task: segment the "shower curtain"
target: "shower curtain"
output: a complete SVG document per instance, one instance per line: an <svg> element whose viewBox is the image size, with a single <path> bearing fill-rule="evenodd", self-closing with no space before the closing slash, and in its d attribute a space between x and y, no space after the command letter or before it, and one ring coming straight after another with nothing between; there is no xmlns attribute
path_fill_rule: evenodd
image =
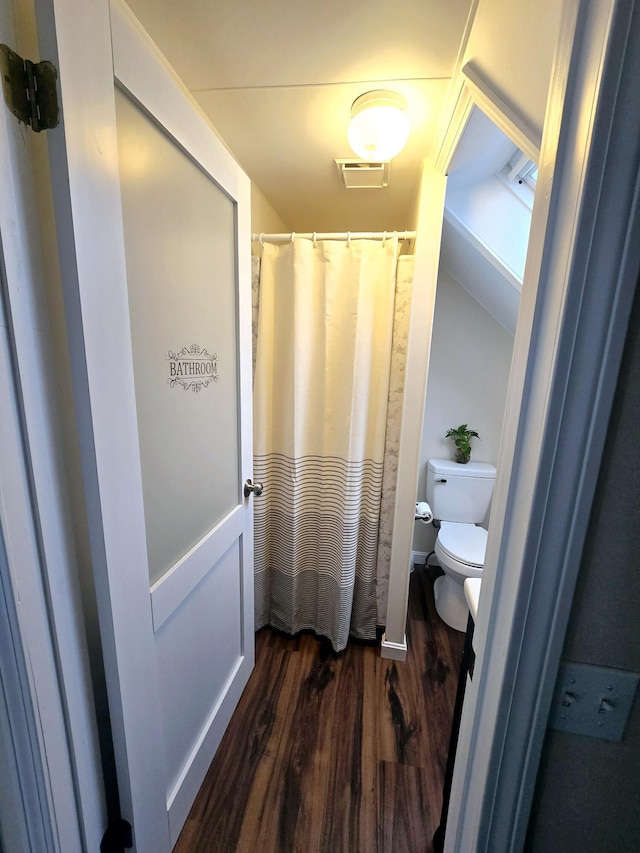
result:
<svg viewBox="0 0 640 853"><path fill-rule="evenodd" d="M318 241L299 239L284 245L265 244L261 263L254 388L254 479L265 483L264 494L254 503L256 628L268 624L292 634L306 628L329 638L336 652L345 648L349 636L374 640L381 609L386 613L386 587L393 502L401 394L411 275L396 276L398 243L394 237L386 240Z"/></svg>

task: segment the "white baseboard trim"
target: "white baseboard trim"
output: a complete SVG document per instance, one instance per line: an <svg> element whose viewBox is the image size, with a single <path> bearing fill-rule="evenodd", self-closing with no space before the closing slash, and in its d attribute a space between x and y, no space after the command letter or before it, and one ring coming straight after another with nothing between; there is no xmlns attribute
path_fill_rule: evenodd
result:
<svg viewBox="0 0 640 853"><path fill-rule="evenodd" d="M412 551L411 556L412 564L420 563L423 564L428 556L434 552L416 551Z"/></svg>
<svg viewBox="0 0 640 853"><path fill-rule="evenodd" d="M402 643L395 643L386 640L386 631L383 635L381 643L381 658L402 661L406 660L408 648L407 650L406 633L403 637Z"/></svg>

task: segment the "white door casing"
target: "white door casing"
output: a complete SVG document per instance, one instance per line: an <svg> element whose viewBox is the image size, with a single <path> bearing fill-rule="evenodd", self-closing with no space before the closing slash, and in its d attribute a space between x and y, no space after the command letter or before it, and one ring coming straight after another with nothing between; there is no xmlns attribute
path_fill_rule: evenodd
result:
<svg viewBox="0 0 640 853"><path fill-rule="evenodd" d="M105 826L105 806L101 784L99 748L76 561L64 469L52 345L44 282L46 277L40 235L37 145L47 144L11 114L4 102L0 103L0 407L0 517L5 561L2 582L6 607L2 615L4 631L2 653L7 667L3 686L9 734L20 779L16 794L22 799L29 849L59 851L96 850ZM27 58L39 60L32 30L32 10L10 0L2 0L0 7L0 41ZM2 835L8 849L28 849L14 837ZM4 788L11 785L10 764L1 762ZM14 802L13 824L20 818Z"/></svg>
<svg viewBox="0 0 640 853"><path fill-rule="evenodd" d="M452 790L445 845L447 851L521 850L524 844L541 748L574 590L640 264L640 187L637 96L640 71L638 46L640 9L637 3L615 0L594 4L565 0L561 35L555 59L545 121L538 182L508 400L474 645L477 654L473 681L467 683Z"/></svg>
<svg viewBox="0 0 640 853"><path fill-rule="evenodd" d="M430 161L424 161L421 175L414 276L402 411L402 424L398 460L386 628L381 645L381 657L405 661L407 653L406 625L409 588L411 550L415 524L413 507L416 494L421 441L430 353L431 328L433 323L446 184L446 177L438 171Z"/></svg>
<svg viewBox="0 0 640 853"><path fill-rule="evenodd" d="M135 849L152 853L171 849L253 666L252 503L242 497L242 483L251 476L250 183L127 8L117 3L43 0L38 8L41 48L58 66L63 124L50 134L50 151L67 322L88 517L122 813L133 826ZM170 338L145 361L145 375L133 369L130 309L137 297L127 292L127 262L131 270L133 250L123 231L114 74L122 107L188 165L204 183L229 200L236 248L231 273L238 285L236 294L237 342L225 344L236 352L218 352L221 365L237 361L237 378L229 382L238 401L237 474L231 504L195 544L187 540L168 571L160 571L150 592L148 564L149 488L143 493L145 462L141 462L138 423L144 427L140 398L149 383L167 389L168 351L201 342ZM195 395L181 388L171 389L176 407L193 398L211 401L224 384L223 380ZM196 417L185 417L185 432L172 438L188 445ZM125 218L137 215L124 191ZM206 256L211 247L205 242L194 253ZM218 342L201 341L211 351Z"/></svg>

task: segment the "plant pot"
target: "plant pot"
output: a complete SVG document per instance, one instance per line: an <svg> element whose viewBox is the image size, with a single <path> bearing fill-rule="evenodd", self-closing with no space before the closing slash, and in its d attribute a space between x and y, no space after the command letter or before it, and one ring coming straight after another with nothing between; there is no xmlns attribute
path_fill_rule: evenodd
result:
<svg viewBox="0 0 640 853"><path fill-rule="evenodd" d="M457 463L464 464L468 463L470 460L470 454L464 452L458 448L456 448L454 458Z"/></svg>

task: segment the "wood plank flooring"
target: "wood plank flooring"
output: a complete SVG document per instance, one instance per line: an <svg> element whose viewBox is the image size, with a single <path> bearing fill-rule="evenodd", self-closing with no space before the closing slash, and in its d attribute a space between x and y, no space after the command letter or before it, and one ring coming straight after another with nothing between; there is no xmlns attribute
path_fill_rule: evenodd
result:
<svg viewBox="0 0 640 853"><path fill-rule="evenodd" d="M352 642L341 654L335 654L327 641L305 633L292 638L265 627L256 636L256 666L207 775L173 853L383 853L427 853L432 850L431 839L440 819L443 776L464 635L445 626L434 611L432 587L433 577L417 567L411 578L408 626L409 656L405 664L381 659L378 646Z"/></svg>

